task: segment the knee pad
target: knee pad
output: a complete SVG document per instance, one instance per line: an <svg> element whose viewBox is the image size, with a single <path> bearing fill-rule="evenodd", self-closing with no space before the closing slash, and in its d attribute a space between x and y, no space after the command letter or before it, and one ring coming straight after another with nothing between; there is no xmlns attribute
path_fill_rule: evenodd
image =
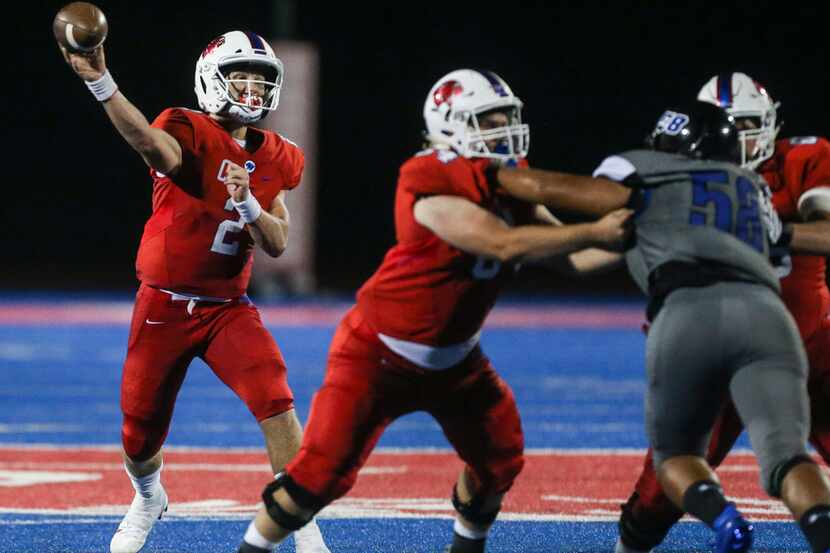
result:
<svg viewBox="0 0 830 553"><path fill-rule="evenodd" d="M125 453L131 460L139 462L152 458L161 448L168 432L169 425L124 414L122 426L122 443Z"/></svg>
<svg viewBox="0 0 830 553"><path fill-rule="evenodd" d="M465 503L460 500L457 493L457 485L453 489L452 503L456 511L466 520L472 523L482 526L489 526L494 522L500 510L500 507L492 511L484 511L484 497L478 496Z"/></svg>
<svg viewBox="0 0 830 553"><path fill-rule="evenodd" d="M783 481L787 475L794 467L803 463L815 464L811 457L805 454L799 454L786 461L780 463L773 468L765 482L762 483L769 495L776 498L780 498Z"/></svg>
<svg viewBox="0 0 830 553"><path fill-rule="evenodd" d="M286 473L280 473L274 480L266 486L262 494L262 499L268 515L277 524L288 531L295 531L307 524L322 507L316 499L300 487ZM294 502L303 509L314 511L308 518L301 515L295 515L288 512L274 500L273 495L279 488L284 488Z"/></svg>

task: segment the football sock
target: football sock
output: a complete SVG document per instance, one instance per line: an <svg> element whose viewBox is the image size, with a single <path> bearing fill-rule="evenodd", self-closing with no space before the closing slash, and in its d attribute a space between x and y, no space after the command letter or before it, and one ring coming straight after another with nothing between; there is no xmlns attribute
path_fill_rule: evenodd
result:
<svg viewBox="0 0 830 553"><path fill-rule="evenodd" d="M683 499L683 509L690 514L701 520L712 529L714 522L727 506L728 502L725 497L721 488L717 483L707 480L702 480L691 485L684 494Z"/></svg>
<svg viewBox="0 0 830 553"><path fill-rule="evenodd" d="M151 498L158 489L160 482L161 466L159 469L152 473L144 476L139 477L135 476L127 470L128 475L136 492L145 498Z"/></svg>
<svg viewBox="0 0 830 553"><path fill-rule="evenodd" d="M824 553L830 549L830 505L817 505L807 511L799 520L799 524L807 540L810 544L813 552Z"/></svg>
<svg viewBox="0 0 830 553"><path fill-rule="evenodd" d="M453 540L452 544L448 550L449 553L484 553L487 535L487 531L479 531L470 529L463 525L456 519L454 525Z"/></svg>
<svg viewBox="0 0 830 553"><path fill-rule="evenodd" d="M243 541L240 545L238 549L237 553L272 553L272 549L265 549L254 546Z"/></svg>
<svg viewBox="0 0 830 553"><path fill-rule="evenodd" d="M254 521L251 521L243 538L243 544L253 548L249 550L243 550L241 545L239 553L259 553L263 552L270 553L275 549L278 544L267 539L259 532L255 525Z"/></svg>
<svg viewBox="0 0 830 553"><path fill-rule="evenodd" d="M466 538L454 532L453 535L453 541L448 553L485 553L485 548L486 538L477 540Z"/></svg>

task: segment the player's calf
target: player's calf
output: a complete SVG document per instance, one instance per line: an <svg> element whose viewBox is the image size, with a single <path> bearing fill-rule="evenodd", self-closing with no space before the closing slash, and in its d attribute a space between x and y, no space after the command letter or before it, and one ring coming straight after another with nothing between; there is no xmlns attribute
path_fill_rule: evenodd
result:
<svg viewBox="0 0 830 553"><path fill-rule="evenodd" d="M773 479L771 486L775 492L779 492L782 499L797 520L813 552L824 553L830 550L830 484L820 467L808 455L798 455L787 461L782 463L772 471Z"/></svg>

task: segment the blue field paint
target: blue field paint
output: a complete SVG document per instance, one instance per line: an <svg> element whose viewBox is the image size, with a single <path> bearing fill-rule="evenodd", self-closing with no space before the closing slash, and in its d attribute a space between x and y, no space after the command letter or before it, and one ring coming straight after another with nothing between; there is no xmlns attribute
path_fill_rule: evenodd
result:
<svg viewBox="0 0 830 553"><path fill-rule="evenodd" d="M528 447L645 447L646 441L642 426L644 383L643 359L644 337L635 330L542 329L488 329L483 333L482 344L498 371L513 388L522 414ZM126 326L0 327L0 441L26 443L117 443L120 439L119 384L128 331ZM198 359L191 366L179 397L168 442L172 445L235 446L260 446L263 440L244 404ZM300 417L306 419L311 396L322 382L332 328L271 328L284 354ZM390 447L446 446L446 441L434 421L424 414L412 414L390 426L379 445Z"/></svg>
<svg viewBox="0 0 830 553"><path fill-rule="evenodd" d="M643 429L644 337L637 329L486 328L481 343L498 371L513 388L522 414L528 448L641 448L647 445ZM0 326L0 443L105 444L116 446L120 441L119 383L128 330L126 325L93 326L5 326ZM260 431L242 403L198 360L192 365L180 394L168 440L171 446L262 447ZM60 517L0 514L0 553L72 553L105 551L118 520L112 517L87 517L84 522ZM320 521L334 552L439 552L449 538L450 521L431 519L325 520ZM488 552L610 552L617 532L614 523L509 522L496 524ZM332 328L275 327L271 329L284 354L301 419L305 421L311 396L322 381ZM165 520L152 533L145 553L233 552L247 523L239 520ZM435 423L427 415L413 414L390 426L379 445L389 447L447 447L446 441ZM793 524L758 523L758 551L802 552L807 549ZM659 552L703 551L711 536L701 524L683 523L674 529ZM294 551L290 542L279 551Z"/></svg>
<svg viewBox="0 0 830 553"><path fill-rule="evenodd" d="M369 519L365 520L320 520L319 524L332 551L338 553L440 553L450 538L452 522L443 520ZM0 524L0 549L5 553L100 553L105 550L118 523L116 519L79 523L61 520L54 517L40 521L31 517L4 516ZM499 522L493 527L487 550L493 553L596 553L612 551L617 527L612 523L561 523ZM171 521L163 520L153 530L142 553L234 553L247 525L245 521L200 520L190 521ZM758 523L755 551L774 553L801 553L808 550L794 524ZM712 533L700 523L682 523L672 530L664 543L655 553L683 553L706 551ZM281 553L293 553L295 549L290 539L277 550Z"/></svg>

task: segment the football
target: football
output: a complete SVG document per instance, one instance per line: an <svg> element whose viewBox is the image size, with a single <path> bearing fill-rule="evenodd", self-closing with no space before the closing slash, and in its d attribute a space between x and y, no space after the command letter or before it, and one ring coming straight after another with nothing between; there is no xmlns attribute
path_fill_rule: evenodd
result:
<svg viewBox="0 0 830 553"><path fill-rule="evenodd" d="M107 36L108 28L107 21L102 11L95 5L85 2L72 2L61 9L56 15L53 22L53 30L56 40L71 52L90 52L102 44Z"/></svg>

